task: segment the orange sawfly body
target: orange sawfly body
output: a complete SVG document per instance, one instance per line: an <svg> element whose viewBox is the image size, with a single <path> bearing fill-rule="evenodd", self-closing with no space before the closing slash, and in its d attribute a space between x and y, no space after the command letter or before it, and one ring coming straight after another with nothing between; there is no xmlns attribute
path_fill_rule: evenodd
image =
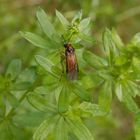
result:
<svg viewBox="0 0 140 140"><path fill-rule="evenodd" d="M73 45L66 43L68 44L64 44L65 50L66 64L66 74L68 79L71 80L76 80L78 76L78 66L77 59L75 53L75 49L71 46Z"/></svg>

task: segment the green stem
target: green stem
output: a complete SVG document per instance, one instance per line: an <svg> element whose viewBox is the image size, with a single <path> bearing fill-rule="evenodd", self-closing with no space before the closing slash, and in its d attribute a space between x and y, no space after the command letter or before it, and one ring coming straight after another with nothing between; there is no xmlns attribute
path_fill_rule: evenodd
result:
<svg viewBox="0 0 140 140"><path fill-rule="evenodd" d="M41 78L37 78L32 87L30 88L20 97L19 102L20 103L25 99L27 94L34 89L34 88L36 84L39 80ZM9 113L5 116L8 117L12 114L13 114L13 112L18 108L11 108L11 111L10 109Z"/></svg>
<svg viewBox="0 0 140 140"><path fill-rule="evenodd" d="M24 100L28 92L32 90L28 90L20 97L19 102L20 103ZM8 117L14 112L16 108L12 108L9 112L6 117Z"/></svg>

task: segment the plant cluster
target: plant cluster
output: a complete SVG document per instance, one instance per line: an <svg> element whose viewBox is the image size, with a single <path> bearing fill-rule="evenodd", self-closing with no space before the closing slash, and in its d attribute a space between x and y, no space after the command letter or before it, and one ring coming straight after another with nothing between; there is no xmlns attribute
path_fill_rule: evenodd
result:
<svg viewBox="0 0 140 140"><path fill-rule="evenodd" d="M37 54L35 57L36 62L34 66L27 69L21 72L21 61L16 59L10 63L5 74L0 75L0 81L1 85L0 90L0 104L1 108L0 113L0 139L7 140L13 137L13 139L27 139L29 136L24 136L24 132L29 130L22 131L25 125L29 125L33 127L33 140L66 140L70 139L87 140L93 140L94 136L85 124L85 120L95 117L107 117L111 112L111 106L112 100L115 94L119 101L125 104L128 109L132 112L135 118L135 136L137 140L140 140L140 115L139 108L135 101L134 102L135 97L140 95L139 89L140 75L140 33L136 34L128 44L126 45L122 42L119 36L114 29L110 30L106 28L102 36L102 45L101 49L103 53L99 56L92 52L92 46L98 43L90 34L90 18L86 18L82 19L82 13L81 11L76 14L70 23L59 11L56 11L57 20L52 24L48 15L44 11L43 9L39 8L36 15L41 28L44 33L43 35L39 35L29 32L20 32L23 37L37 47L43 50L44 56ZM77 59L79 67L78 80L68 80L66 77L64 48L64 43L71 43L76 50ZM94 103L93 95L93 91L96 87L100 87L98 94L98 103ZM26 110L26 114L21 113L19 108L23 108ZM59 25L58 20L61 24L61 30L56 30Z"/></svg>

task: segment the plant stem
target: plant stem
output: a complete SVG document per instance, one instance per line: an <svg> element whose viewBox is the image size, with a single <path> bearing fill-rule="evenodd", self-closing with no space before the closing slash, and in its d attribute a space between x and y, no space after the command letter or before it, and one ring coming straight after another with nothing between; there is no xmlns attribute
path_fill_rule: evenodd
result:
<svg viewBox="0 0 140 140"><path fill-rule="evenodd" d="M20 97L19 102L20 103L25 99L27 94L34 89L35 85L36 85L40 78L37 78L32 87L30 88ZM5 116L8 117L17 109L15 108L11 108L11 109L7 115Z"/></svg>

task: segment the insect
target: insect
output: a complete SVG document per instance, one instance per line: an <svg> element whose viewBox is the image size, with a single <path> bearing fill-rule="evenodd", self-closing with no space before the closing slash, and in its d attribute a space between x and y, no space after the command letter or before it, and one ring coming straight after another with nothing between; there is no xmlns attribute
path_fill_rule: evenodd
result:
<svg viewBox="0 0 140 140"><path fill-rule="evenodd" d="M65 43L67 44L64 44L65 49L65 53L66 65L66 69L67 79L72 80L76 80L78 76L78 70L79 72L78 67L77 59L75 54L75 50L71 44L69 43Z"/></svg>

